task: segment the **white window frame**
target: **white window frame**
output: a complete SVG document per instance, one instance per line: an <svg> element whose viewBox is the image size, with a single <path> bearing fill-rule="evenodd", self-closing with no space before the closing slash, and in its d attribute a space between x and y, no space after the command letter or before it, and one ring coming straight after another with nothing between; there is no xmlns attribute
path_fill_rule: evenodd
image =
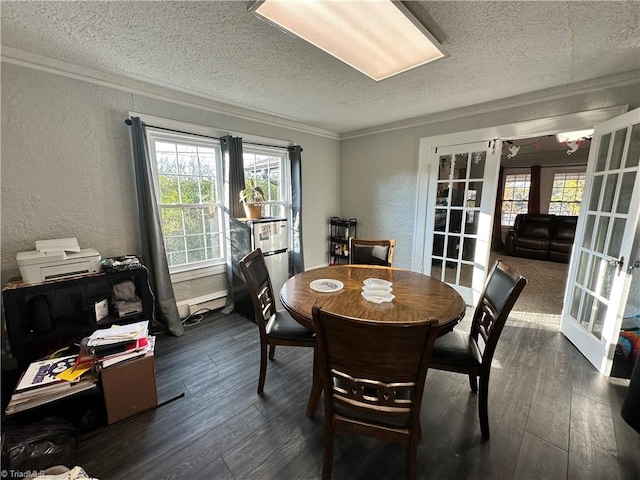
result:
<svg viewBox="0 0 640 480"><path fill-rule="evenodd" d="M566 182L566 176L569 175L576 176L574 175L582 176L583 184L583 196L584 194L584 187L586 183L586 171L572 171L564 170L553 172L553 176L551 180L552 191L549 197L549 205L547 211L551 214L551 208L554 203L566 204L571 203L577 204L577 208L579 213L581 202L582 204L582 198L575 202L570 202L563 200L560 202L552 200L553 190L553 186L555 183L556 177L561 175L565 177ZM563 194L566 190L563 187ZM574 215L576 216L579 214L577 213Z"/></svg>
<svg viewBox="0 0 640 480"><path fill-rule="evenodd" d="M265 207L270 210L274 206L281 206L285 214L284 217L288 219L290 223L291 217L291 198L290 159L288 150L282 148L278 148L247 143L243 144L243 155L251 154L264 155L280 158L280 189L281 198L274 200L269 198L269 193L265 191ZM288 229L291 236L292 229L289 223ZM243 164L243 167L246 171L246 167Z"/></svg>
<svg viewBox="0 0 640 480"><path fill-rule="evenodd" d="M527 199L530 197L531 181L531 172L528 170L524 171L505 171L504 175L503 192L502 199L498 199L501 203L501 205L504 205L505 201L510 202L514 202L513 198L512 200L505 200L504 192L506 191L507 180L511 177L520 177L518 176L528 177L529 183L529 191ZM500 209L502 210L501 217L501 225L504 227L509 227L513 226L514 222L510 223L502 223L502 216L504 213L504 209ZM528 213L528 205L527 207L527 212L518 212L521 213ZM515 222L515 215L514 217L513 217Z"/></svg>
<svg viewBox="0 0 640 480"><path fill-rule="evenodd" d="M157 201L159 206L161 204L159 178L155 148L153 146L155 140L165 141L171 143L176 142L187 144L205 146L216 150L216 160L215 164L216 174L216 188L218 196L218 201L208 205L217 210L217 214L219 230L220 252L220 258L176 266L169 267L172 283L176 283L226 272L226 265L225 224L223 214L223 173L222 158L219 139L207 138L195 134L170 132L147 126L147 134L153 166L153 179L156 190Z"/></svg>

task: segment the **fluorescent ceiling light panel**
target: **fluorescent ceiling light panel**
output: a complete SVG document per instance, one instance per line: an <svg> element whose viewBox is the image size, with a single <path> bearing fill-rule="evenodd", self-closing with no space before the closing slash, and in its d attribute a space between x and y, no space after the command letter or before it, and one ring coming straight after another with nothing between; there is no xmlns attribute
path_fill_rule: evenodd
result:
<svg viewBox="0 0 640 480"><path fill-rule="evenodd" d="M587 129L589 130L584 130L565 132L557 133L556 136L558 142L561 143L569 142L592 136L594 129Z"/></svg>
<svg viewBox="0 0 640 480"><path fill-rule="evenodd" d="M343 0L339 1L323 0L267 0L253 4L251 8L258 16L307 41L377 81L384 79L446 56L442 48L434 38L401 3L388 0L367 0L363 1Z"/></svg>

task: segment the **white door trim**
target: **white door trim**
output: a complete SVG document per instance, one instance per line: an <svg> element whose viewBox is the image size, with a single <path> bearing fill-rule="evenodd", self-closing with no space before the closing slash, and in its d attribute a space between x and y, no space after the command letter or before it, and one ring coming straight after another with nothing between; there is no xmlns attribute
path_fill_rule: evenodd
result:
<svg viewBox="0 0 640 480"><path fill-rule="evenodd" d="M586 129L592 128L598 124L627 112L628 104L551 117L542 118L460 132L421 138L419 146L419 162L417 180L417 198L416 202L412 269L419 272L423 271L426 228L426 221L429 178L429 156L432 148L498 139L550 135L562 131Z"/></svg>

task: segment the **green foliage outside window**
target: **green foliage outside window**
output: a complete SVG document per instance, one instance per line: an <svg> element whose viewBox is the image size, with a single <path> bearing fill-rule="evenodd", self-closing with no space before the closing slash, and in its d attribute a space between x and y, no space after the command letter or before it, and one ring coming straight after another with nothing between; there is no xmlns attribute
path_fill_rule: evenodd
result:
<svg viewBox="0 0 640 480"><path fill-rule="evenodd" d="M216 161L217 149L208 146L194 145L159 140L154 142L157 166L162 226L169 267L173 267L206 261L222 257L221 242L221 224L219 214L219 197L216 186Z"/></svg>
<svg viewBox="0 0 640 480"><path fill-rule="evenodd" d="M569 172L567 173L558 173L554 175L554 179L549 209L549 213L559 215L566 215L577 216L579 213L583 194L586 175L584 172Z"/></svg>

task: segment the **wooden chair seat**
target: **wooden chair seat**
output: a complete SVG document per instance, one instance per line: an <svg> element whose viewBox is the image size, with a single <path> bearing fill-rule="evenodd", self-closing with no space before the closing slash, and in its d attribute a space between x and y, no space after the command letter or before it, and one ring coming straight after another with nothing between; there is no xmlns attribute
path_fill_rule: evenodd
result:
<svg viewBox="0 0 640 480"><path fill-rule="evenodd" d="M288 340L298 342L309 342L311 347L315 345L316 340L314 332L306 328L299 323L286 311L277 311L271 317L267 323L266 328L266 334L269 338L274 339Z"/></svg>
<svg viewBox="0 0 640 480"><path fill-rule="evenodd" d="M482 363L482 354L477 344L469 333L460 331L454 328L452 331L436 339L434 350L432 357L432 364L444 363L453 367L457 365L463 368L468 368L479 367Z"/></svg>

